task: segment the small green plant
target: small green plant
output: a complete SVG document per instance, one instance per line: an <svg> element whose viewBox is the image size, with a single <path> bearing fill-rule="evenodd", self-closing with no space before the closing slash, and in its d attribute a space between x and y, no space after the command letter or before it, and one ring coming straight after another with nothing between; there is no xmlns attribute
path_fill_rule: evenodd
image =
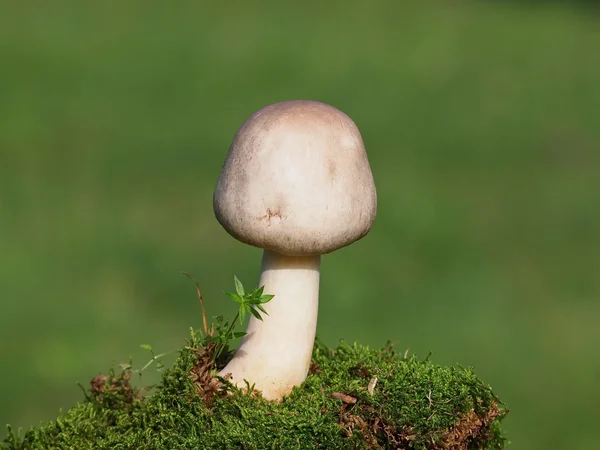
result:
<svg viewBox="0 0 600 450"><path fill-rule="evenodd" d="M140 384L141 384L142 376L143 372L149 368L153 363L156 363L156 371L161 372L165 367L162 358L178 352L180 351L178 349L166 352L161 353L157 355L149 344L141 344L140 347L145 350L149 351L152 357L144 366L139 369L131 371L134 373L138 373L139 377Z"/></svg>
<svg viewBox="0 0 600 450"><path fill-rule="evenodd" d="M243 322L247 314L251 314L259 320L263 320L261 314L268 314L263 305L272 300L275 296L270 294L263 295L264 285L247 293L242 283L234 274L235 293L227 292L225 293L228 297L239 305L237 313L231 322L224 320L223 316L218 316L214 317L214 325L209 327L207 324L206 312L200 287L198 282L193 276L186 272L181 272L196 284L197 294L200 303L203 322L205 339L203 345L214 343L215 347L212 357L212 362L215 363L228 350L230 341L244 336L247 333L235 331L235 328L238 324Z"/></svg>
<svg viewBox="0 0 600 450"><path fill-rule="evenodd" d="M217 321L224 324L216 327L217 333L207 339L206 343L216 343L216 347L213 356L213 361L217 361L219 358L228 347L230 340L244 336L246 332L238 332L234 331L236 325L244 321L247 314L251 314L256 318L262 321L261 313L269 315L262 305L271 301L274 295L263 295L264 286L260 287L249 292L245 292L244 286L236 276L234 275L235 293L226 292L226 295L235 302L239 304L238 312L230 324L222 322L222 317L218 317Z"/></svg>

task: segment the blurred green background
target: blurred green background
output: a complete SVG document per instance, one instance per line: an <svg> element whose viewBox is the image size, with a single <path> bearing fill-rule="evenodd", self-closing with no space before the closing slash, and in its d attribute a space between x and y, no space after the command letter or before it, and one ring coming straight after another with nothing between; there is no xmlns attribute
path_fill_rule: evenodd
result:
<svg viewBox="0 0 600 450"><path fill-rule="evenodd" d="M222 291L231 289L234 272L249 286L257 282L261 252L237 242L222 230L212 213L212 192L234 132L252 112L269 103L289 99L315 99L330 103L351 115L363 133L378 190L379 210L373 231L362 241L323 258L318 335L330 346L343 339L381 347L388 339L424 358L432 350L435 363L472 365L512 409L504 424L514 449L576 449L597 447L600 356L600 14L586 3L344 1L320 2L158 2L3 2L0 10L0 422L26 427L51 418L83 397L76 385L130 357L140 366L149 358L138 344L149 343L158 351L174 350L202 319L192 283L179 273L188 270L200 280L210 316L234 312Z"/></svg>

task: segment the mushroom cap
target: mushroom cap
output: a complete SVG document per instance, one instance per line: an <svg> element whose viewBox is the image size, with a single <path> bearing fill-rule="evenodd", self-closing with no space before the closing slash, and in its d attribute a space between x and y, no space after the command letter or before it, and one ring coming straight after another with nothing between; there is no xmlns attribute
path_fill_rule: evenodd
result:
<svg viewBox="0 0 600 450"><path fill-rule="evenodd" d="M350 244L367 234L375 218L377 205L376 190L361 135L356 125L347 115L331 106L316 101L287 101L266 106L252 115L237 132L228 153L214 193L213 205L216 218L229 234L244 243L290 256L304 256L325 254Z"/></svg>

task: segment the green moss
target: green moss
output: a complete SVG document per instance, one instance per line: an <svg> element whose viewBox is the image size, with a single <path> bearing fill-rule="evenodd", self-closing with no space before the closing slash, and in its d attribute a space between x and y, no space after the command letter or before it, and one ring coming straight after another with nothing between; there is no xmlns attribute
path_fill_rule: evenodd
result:
<svg viewBox="0 0 600 450"><path fill-rule="evenodd" d="M500 421L506 413L497 397L471 370L458 367L443 367L413 357L400 357L389 349L371 350L363 346L342 344L333 351L316 342L310 374L305 383L280 403L270 403L255 395L209 383L200 338L194 335L171 369L167 370L155 394L145 399L129 382L130 369L94 378L86 399L52 422L29 430L21 438L10 430L1 447L8 449L293 449L413 448L418 449L501 449L505 443L500 431Z"/></svg>

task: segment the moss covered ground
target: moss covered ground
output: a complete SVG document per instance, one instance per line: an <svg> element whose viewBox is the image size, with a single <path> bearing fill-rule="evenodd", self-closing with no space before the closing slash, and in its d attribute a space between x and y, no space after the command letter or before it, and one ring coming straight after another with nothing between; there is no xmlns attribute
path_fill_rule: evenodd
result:
<svg viewBox="0 0 600 450"><path fill-rule="evenodd" d="M23 433L11 429L0 448L5 450L28 449L348 449L374 448L447 449L501 449L506 445L499 425L507 411L495 394L469 368L440 366L414 356L396 354L391 345L375 350L359 345L342 343L333 350L316 341L309 377L305 382L280 403L267 402L250 389L242 391L212 377L211 344L206 345L200 333L193 333L172 367L164 372L161 382L150 396L131 383L132 368L128 365L93 378L83 400L53 421Z"/></svg>

